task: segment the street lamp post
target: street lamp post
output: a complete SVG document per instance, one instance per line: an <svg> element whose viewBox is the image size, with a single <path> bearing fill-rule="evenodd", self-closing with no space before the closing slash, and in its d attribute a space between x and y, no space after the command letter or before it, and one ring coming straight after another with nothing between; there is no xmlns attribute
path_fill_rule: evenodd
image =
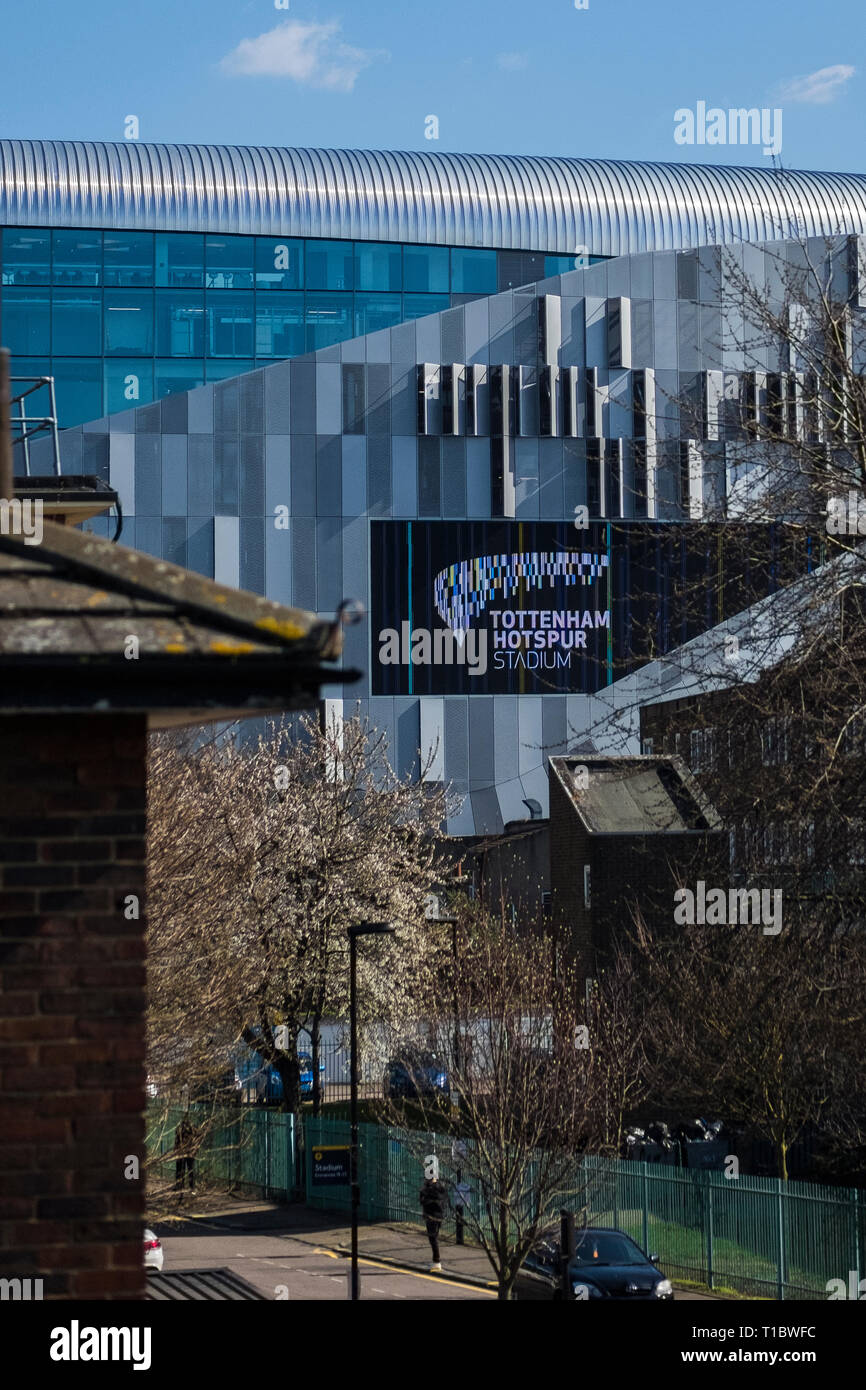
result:
<svg viewBox="0 0 866 1390"><path fill-rule="evenodd" d="M361 936L394 934L395 928L387 923L364 922L348 928L350 960L350 1130L351 1246L350 1296L352 1301L358 1301L360 1297L358 1258L358 1229L360 1202L360 1190L358 1156L358 1049L357 1022L357 939Z"/></svg>
<svg viewBox="0 0 866 1390"><path fill-rule="evenodd" d="M458 918L453 915L441 915L439 909L439 899L437 894L430 894L428 900L428 919L434 921L440 926L451 926L451 938L453 973L453 1006L454 1022L453 1045L453 1071L459 1078L460 1070L460 1042L459 1009L457 975L458 951ZM464 1245L464 1208L459 1200L462 1181L462 1168L457 1165L455 1173L458 1201L455 1205L455 1228L456 1244Z"/></svg>

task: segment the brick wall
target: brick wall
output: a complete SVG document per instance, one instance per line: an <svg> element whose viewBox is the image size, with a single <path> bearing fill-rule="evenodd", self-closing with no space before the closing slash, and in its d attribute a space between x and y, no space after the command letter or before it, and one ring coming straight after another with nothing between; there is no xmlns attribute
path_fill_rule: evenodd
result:
<svg viewBox="0 0 866 1390"><path fill-rule="evenodd" d="M42 1278L45 1298L125 1298L142 1296L143 1184L124 1177L125 1156L144 1154L144 944L146 727L143 716L73 716L0 718L0 1277ZM141 910L138 920L126 918L126 895L137 895Z"/></svg>

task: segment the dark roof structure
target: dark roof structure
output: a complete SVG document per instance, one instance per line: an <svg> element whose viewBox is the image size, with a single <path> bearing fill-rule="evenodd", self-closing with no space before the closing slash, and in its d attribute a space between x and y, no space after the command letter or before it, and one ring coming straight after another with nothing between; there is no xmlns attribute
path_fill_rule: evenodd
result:
<svg viewBox="0 0 866 1390"><path fill-rule="evenodd" d="M321 684L354 680L358 673L332 665L341 657L343 613L330 623L251 593L224 586L182 568L78 530L46 521L38 545L11 534L0 535L0 712L147 712L152 729L311 707L319 698Z"/></svg>
<svg viewBox="0 0 866 1390"><path fill-rule="evenodd" d="M589 834L641 835L716 831L722 828L721 819L682 759L676 755L658 756L613 757L597 755L553 756L549 760L552 772L563 788Z"/></svg>

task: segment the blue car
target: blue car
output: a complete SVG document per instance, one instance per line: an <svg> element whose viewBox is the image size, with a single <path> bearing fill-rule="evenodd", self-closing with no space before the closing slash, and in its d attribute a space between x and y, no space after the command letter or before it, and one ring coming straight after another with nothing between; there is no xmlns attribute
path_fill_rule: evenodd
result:
<svg viewBox="0 0 866 1390"><path fill-rule="evenodd" d="M261 1062L257 1055L251 1052L237 1065L236 1074L239 1085L244 1089L255 1089L260 1099L269 1103L283 1100L283 1083L278 1071L273 1065ZM298 1057L300 1069L300 1090L302 1098L313 1098L313 1065L311 1055L307 1052L299 1052ZM321 1060L319 1064L320 1082L320 1092L324 1093L324 1082L320 1075L325 1072L325 1063Z"/></svg>
<svg viewBox="0 0 866 1390"><path fill-rule="evenodd" d="M450 1093L449 1079L441 1061L430 1051L414 1050L388 1062L385 1074L385 1093L390 1098L417 1099L421 1097L448 1097Z"/></svg>

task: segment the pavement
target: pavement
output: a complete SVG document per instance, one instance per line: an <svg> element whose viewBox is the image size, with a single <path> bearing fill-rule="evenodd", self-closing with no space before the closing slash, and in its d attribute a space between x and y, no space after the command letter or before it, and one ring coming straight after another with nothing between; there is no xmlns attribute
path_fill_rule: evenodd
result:
<svg viewBox="0 0 866 1390"><path fill-rule="evenodd" d="M318 1211L299 1204L283 1205L207 1193L179 1205L177 1217L154 1223L165 1249L165 1269L230 1268L271 1297L311 1299L346 1298L351 1235L349 1226L340 1213ZM366 1298L455 1299L488 1299L497 1296L491 1267L482 1249L442 1240L443 1275L430 1274L431 1254L424 1230L411 1224L378 1222L359 1225L362 1296ZM711 1295L676 1289L676 1300L713 1299ZM523 1296L533 1298L533 1280L523 1282ZM535 1296L550 1297L539 1287Z"/></svg>

